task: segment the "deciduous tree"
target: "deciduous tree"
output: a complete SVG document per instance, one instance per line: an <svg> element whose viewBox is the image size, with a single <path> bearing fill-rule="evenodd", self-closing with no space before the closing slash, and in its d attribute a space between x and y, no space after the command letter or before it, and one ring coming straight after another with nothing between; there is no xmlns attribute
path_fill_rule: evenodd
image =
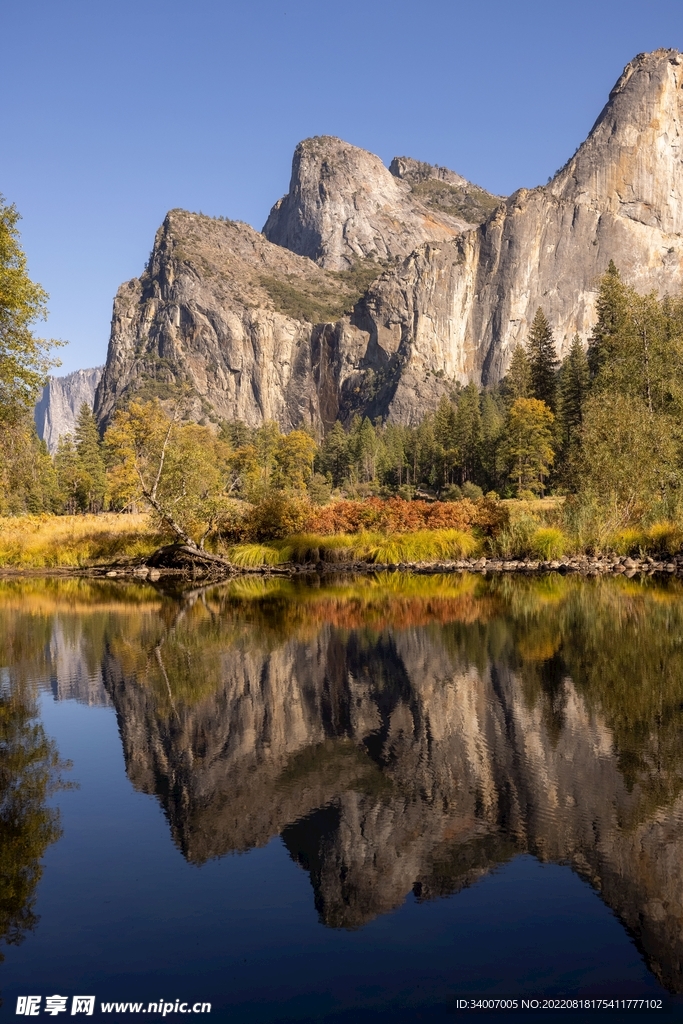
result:
<svg viewBox="0 0 683 1024"><path fill-rule="evenodd" d="M0 422L15 421L26 413L31 413L33 405L50 369L57 361L49 356L49 349L58 343L37 339L33 332L33 326L36 321L46 318L47 293L28 277L26 257L20 245L17 224L20 217L15 205L8 205L0 194Z"/></svg>
<svg viewBox="0 0 683 1024"><path fill-rule="evenodd" d="M504 451L510 466L509 477L516 482L518 492L527 489L543 493L544 480L548 475L554 460L552 429L554 418L552 411L540 400L533 398L520 398L514 402L508 413Z"/></svg>

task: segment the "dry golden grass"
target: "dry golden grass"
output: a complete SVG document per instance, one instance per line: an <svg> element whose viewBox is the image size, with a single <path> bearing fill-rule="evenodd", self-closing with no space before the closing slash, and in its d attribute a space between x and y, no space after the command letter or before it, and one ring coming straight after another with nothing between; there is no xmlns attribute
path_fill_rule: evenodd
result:
<svg viewBox="0 0 683 1024"><path fill-rule="evenodd" d="M390 563L431 561L466 557L480 552L481 544L471 532L452 529L435 529L392 534L367 532L355 534L335 534L331 535L307 534L294 535L282 540L256 544L240 544L228 549L228 558L237 565L248 567L282 564L288 562L316 562L320 560L330 562L354 561L373 563Z"/></svg>
<svg viewBox="0 0 683 1024"><path fill-rule="evenodd" d="M124 558L136 559L146 557L165 541L163 536L157 532L147 514L127 515L110 513L97 515L62 516L40 515L0 519L0 567L35 569L66 567L81 567Z"/></svg>
<svg viewBox="0 0 683 1024"><path fill-rule="evenodd" d="M544 498L528 499L511 498L501 500L501 504L508 509L511 518L524 514L530 514L542 517L552 517L561 511L566 500L564 495L550 496Z"/></svg>

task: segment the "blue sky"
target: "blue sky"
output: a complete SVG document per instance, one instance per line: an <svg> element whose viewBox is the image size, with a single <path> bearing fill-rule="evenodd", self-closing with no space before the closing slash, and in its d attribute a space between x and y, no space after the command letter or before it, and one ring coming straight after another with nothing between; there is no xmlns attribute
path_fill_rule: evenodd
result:
<svg viewBox="0 0 683 1024"><path fill-rule="evenodd" d="M661 46L683 48L682 0L575 0L571 2L404 0L255 0L232 2L208 0L23 0L2 5L3 120L0 149L0 191L20 209L22 237L31 273L50 293L50 320L40 332L70 341L61 354L63 372L105 361L113 296L119 284L141 272L165 212L174 206L245 220L260 229L273 202L287 190L292 152L300 138L329 133L377 153L387 163L397 154L445 164L494 192L504 194L545 182L585 138L623 67L635 54Z"/></svg>

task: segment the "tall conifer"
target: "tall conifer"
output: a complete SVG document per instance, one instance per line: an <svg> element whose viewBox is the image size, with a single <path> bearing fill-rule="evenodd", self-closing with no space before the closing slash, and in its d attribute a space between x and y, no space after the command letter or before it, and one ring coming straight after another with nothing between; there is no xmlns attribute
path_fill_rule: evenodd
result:
<svg viewBox="0 0 683 1024"><path fill-rule="evenodd" d="M527 352L530 367L531 383L531 396L544 403L554 412L556 407L557 389L556 375L558 364L553 334L549 323L541 307L539 307L534 317L528 339Z"/></svg>
<svg viewBox="0 0 683 1024"><path fill-rule="evenodd" d="M589 380L589 371L586 353L578 335L574 336L570 350L561 367L559 385L562 430L564 443L567 448L571 445L582 422L583 406L588 392Z"/></svg>
<svg viewBox="0 0 683 1024"><path fill-rule="evenodd" d="M530 397L531 387L531 370L527 353L522 345L517 344L512 351L511 359L504 382L504 391L510 405L517 399Z"/></svg>
<svg viewBox="0 0 683 1024"><path fill-rule="evenodd" d="M620 338L627 326L628 312L628 303L627 290L620 278L620 274L614 262L610 260L607 270L601 279L599 293L596 305L597 319L590 338L587 354L591 378L595 378L599 372L614 353Z"/></svg>
<svg viewBox="0 0 683 1024"><path fill-rule="evenodd" d="M100 438L94 416L88 405L84 403L80 409L75 434L75 446L78 458L81 480L78 497L82 510L91 512L101 512L104 506L106 486L106 473Z"/></svg>
<svg viewBox="0 0 683 1024"><path fill-rule="evenodd" d="M455 430L457 439L461 474L461 482L472 481L476 476L481 462L481 447L482 431L479 392L477 385L472 382L460 391L455 420Z"/></svg>

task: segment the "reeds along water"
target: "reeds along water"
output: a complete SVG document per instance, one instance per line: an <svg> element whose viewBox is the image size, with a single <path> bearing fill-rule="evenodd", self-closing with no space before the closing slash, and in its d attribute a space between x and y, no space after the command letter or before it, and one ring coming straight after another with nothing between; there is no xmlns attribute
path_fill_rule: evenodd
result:
<svg viewBox="0 0 683 1024"><path fill-rule="evenodd" d="M683 848L683 591L680 584L567 578L413 577L397 574L312 586L284 580L239 580L178 602L143 589L96 585L69 586L61 599L57 583L3 588L0 606L4 662L12 665L11 683L55 676L50 657L72 667L80 658L100 679L117 712L127 769L134 786L162 800L174 842L193 863L258 846L281 834L293 858L309 873L320 918L331 927L357 927L400 904L411 890L424 900L457 890L519 852L570 864L596 887L632 932L652 967L671 990L682 990Z"/></svg>

